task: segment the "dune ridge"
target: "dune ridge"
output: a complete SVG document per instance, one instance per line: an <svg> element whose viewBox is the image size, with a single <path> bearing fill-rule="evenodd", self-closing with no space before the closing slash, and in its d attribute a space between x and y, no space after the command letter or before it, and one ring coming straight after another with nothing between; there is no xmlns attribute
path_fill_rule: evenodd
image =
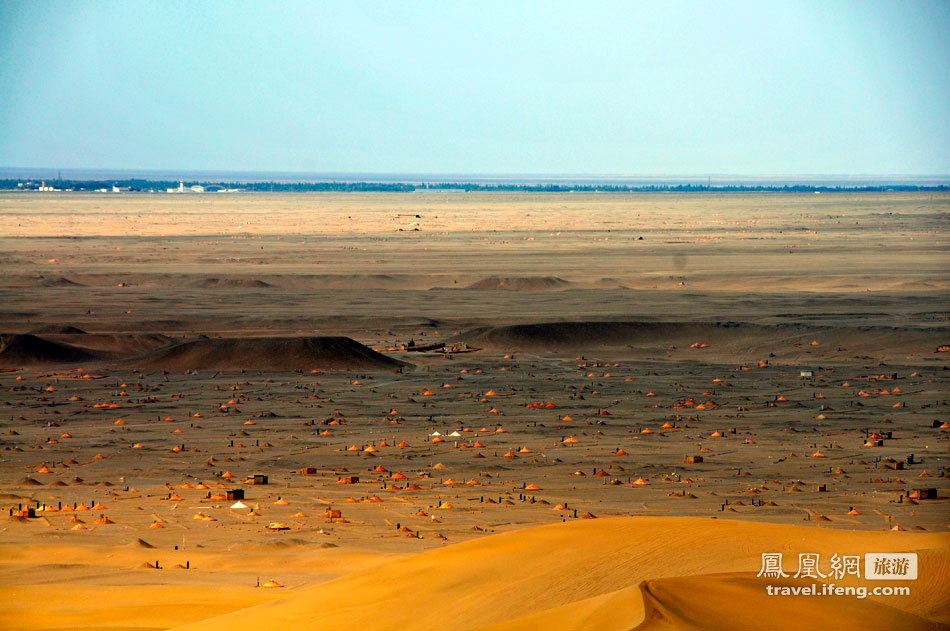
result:
<svg viewBox="0 0 950 631"><path fill-rule="evenodd" d="M272 630L354 628L385 630L425 629L507 631L539 628L625 630L646 621L645 629L697 628L696 616L706 616L720 628L762 628L745 617L737 616L749 598L764 599L763 583L753 578L760 567L762 552L785 551L787 570L798 552L815 552L827 559L833 554L862 554L867 551L921 551L921 574L910 596L851 599L843 623L880 629L883 621L909 623L909 628L935 628L946 621L950 598L940 582L948 563L947 534L837 531L797 526L682 517L619 517L541 526L487 537L393 561L367 572L359 572L313 587L305 588L271 603L181 627L181 631L227 628L238 631L267 627ZM811 616L828 615L821 597L805 601L790 599L786 607L809 610ZM797 618L787 615L768 620L770 628L799 629ZM646 598L633 596L643 582ZM738 578L705 575L738 574ZM631 609L618 612L618 604Z"/></svg>

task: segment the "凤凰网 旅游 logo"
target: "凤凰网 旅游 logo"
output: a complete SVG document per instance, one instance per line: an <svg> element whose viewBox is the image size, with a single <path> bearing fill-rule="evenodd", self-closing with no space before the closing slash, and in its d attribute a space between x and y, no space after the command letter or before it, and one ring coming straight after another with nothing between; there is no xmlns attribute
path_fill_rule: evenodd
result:
<svg viewBox="0 0 950 631"><path fill-rule="evenodd" d="M803 578L820 579L832 578L838 580L849 576L862 577L861 566L863 560L864 566L863 577L867 580L916 580L918 575L918 558L916 553L867 553L863 556L832 554L825 563L819 553L798 553L797 567L794 573L785 571L783 553L762 553L761 566L757 577L773 578L777 579L788 578L799 579Z"/></svg>

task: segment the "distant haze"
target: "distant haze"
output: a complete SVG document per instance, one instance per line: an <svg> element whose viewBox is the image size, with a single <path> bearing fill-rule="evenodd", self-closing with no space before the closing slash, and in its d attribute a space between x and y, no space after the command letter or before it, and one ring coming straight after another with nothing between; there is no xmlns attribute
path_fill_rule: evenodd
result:
<svg viewBox="0 0 950 631"><path fill-rule="evenodd" d="M950 2L716 2L480 3L16 2L0 0L0 167L10 177L115 177L251 180L478 181L665 183L704 181L707 176L733 183L945 183L950 169L950 34Z"/></svg>

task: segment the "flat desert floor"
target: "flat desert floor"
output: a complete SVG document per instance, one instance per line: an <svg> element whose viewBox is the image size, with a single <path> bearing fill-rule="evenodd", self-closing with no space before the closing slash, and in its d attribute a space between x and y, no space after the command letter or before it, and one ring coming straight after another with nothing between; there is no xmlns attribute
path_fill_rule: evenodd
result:
<svg viewBox="0 0 950 631"><path fill-rule="evenodd" d="M0 194L0 627L7 629L374 629L425 630L781 628L945 629L950 620L948 397L950 346L950 195L944 193L778 194L532 194L427 192L399 194ZM883 552L917 552L918 580L880 582L832 572L833 558ZM905 595L771 596L767 587L812 585L911 587ZM782 553L786 577L760 577L764 553ZM800 554L818 554L820 577L801 572Z"/></svg>

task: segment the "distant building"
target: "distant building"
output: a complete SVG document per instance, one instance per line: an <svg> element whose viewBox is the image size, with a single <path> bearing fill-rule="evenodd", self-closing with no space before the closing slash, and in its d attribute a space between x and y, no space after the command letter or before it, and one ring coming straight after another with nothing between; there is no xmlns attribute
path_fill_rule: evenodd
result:
<svg viewBox="0 0 950 631"><path fill-rule="evenodd" d="M195 185L190 187L191 192L201 193L205 192L205 187L204 187L200 185Z"/></svg>
<svg viewBox="0 0 950 631"><path fill-rule="evenodd" d="M113 185L112 190L113 193L116 193L131 192L131 187L122 187L115 185Z"/></svg>
<svg viewBox="0 0 950 631"><path fill-rule="evenodd" d="M39 187L37 189L38 191L45 192L51 192L61 190L59 189L54 188L56 187L46 185L45 181L43 181Z"/></svg>

